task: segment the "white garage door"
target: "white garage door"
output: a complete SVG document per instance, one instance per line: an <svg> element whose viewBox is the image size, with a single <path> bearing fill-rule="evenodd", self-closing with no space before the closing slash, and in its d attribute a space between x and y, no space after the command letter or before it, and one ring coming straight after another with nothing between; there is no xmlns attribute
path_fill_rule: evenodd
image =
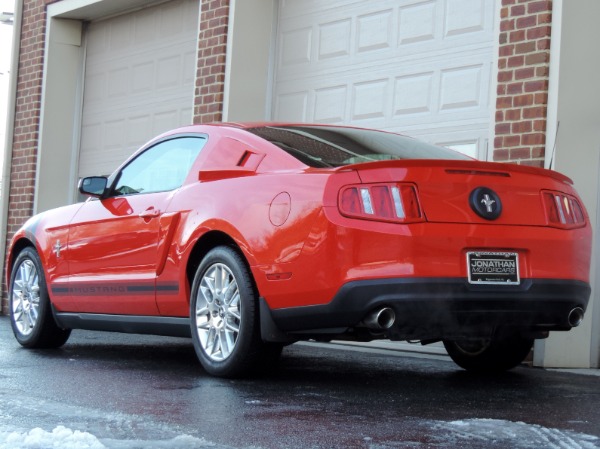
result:
<svg viewBox="0 0 600 449"><path fill-rule="evenodd" d="M157 134L174 127L191 123L192 116L199 10L199 0L174 0L160 5L90 24L86 33L86 62L82 124L79 165L79 176L110 174L123 160L144 143Z"/></svg>
<svg viewBox="0 0 600 449"><path fill-rule="evenodd" d="M331 0L326 2L317 0L280 0L273 105L274 120L343 123L399 131L435 143L454 147L474 156L484 157L492 115L490 104L490 89L495 49L494 17L497 0Z"/></svg>

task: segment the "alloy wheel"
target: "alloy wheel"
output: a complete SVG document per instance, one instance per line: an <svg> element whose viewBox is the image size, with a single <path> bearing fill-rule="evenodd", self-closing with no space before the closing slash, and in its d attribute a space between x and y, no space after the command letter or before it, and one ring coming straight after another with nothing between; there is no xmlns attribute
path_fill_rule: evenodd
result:
<svg viewBox="0 0 600 449"><path fill-rule="evenodd" d="M237 282L232 272L225 264L217 263L210 266L203 274L197 294L195 317L195 324L197 329L199 341L203 350L212 361L221 361L227 359L231 354L237 342L241 323L241 305L240 294Z"/></svg>
<svg viewBox="0 0 600 449"><path fill-rule="evenodd" d="M23 336L27 336L32 333L39 317L40 299L39 275L34 263L30 260L26 258L17 268L12 291L12 308L14 320L17 329Z"/></svg>

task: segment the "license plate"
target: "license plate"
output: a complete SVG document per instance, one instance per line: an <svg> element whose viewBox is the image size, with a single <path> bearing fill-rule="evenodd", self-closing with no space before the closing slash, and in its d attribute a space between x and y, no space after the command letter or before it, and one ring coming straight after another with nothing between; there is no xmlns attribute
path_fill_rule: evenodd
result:
<svg viewBox="0 0 600 449"><path fill-rule="evenodd" d="M520 283L519 273L518 254L513 252L467 252L468 280L471 284L517 285Z"/></svg>

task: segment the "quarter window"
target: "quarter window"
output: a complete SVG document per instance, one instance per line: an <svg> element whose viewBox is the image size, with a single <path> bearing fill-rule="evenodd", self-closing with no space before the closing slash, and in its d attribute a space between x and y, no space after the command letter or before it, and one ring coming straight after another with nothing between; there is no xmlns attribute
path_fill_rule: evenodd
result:
<svg viewBox="0 0 600 449"><path fill-rule="evenodd" d="M143 152L122 169L113 191L117 195L124 195L159 192L177 189L182 185L198 154L206 142L206 138L200 137L180 137L156 144Z"/></svg>

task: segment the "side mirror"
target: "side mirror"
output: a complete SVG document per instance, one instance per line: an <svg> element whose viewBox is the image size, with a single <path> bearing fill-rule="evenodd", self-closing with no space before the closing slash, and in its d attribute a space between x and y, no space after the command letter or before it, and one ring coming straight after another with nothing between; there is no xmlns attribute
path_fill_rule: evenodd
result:
<svg viewBox="0 0 600 449"><path fill-rule="evenodd" d="M107 186L108 179L105 177L93 176L95 177L88 177L82 178L79 182L78 188L80 193L86 195L100 198L104 196Z"/></svg>

